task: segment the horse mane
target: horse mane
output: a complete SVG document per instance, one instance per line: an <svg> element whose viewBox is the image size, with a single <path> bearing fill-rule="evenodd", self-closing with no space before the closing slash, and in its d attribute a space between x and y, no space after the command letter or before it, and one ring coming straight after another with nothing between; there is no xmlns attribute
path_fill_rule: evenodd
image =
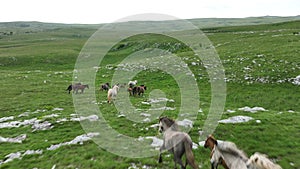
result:
<svg viewBox="0 0 300 169"><path fill-rule="evenodd" d="M161 117L159 120L159 122L161 122L167 125L168 127L172 127L174 131L175 129L177 131L178 130L178 126L176 122L174 122L176 121L167 117Z"/></svg>
<svg viewBox="0 0 300 169"><path fill-rule="evenodd" d="M228 141L224 141L224 142L217 144L216 145L220 151L232 154L238 156L244 161L246 162L248 159L247 155L242 150L238 149L235 143Z"/></svg>

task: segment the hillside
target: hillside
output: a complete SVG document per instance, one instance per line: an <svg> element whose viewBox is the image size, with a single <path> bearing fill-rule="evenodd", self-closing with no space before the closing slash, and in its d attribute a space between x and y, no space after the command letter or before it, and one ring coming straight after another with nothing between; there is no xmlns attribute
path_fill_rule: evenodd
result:
<svg viewBox="0 0 300 169"><path fill-rule="evenodd" d="M199 132L208 134L203 127L212 109L212 98L219 95L211 93L212 88L211 83L216 79L211 79L208 72L209 67L200 60L190 47L177 39L159 34L140 34L126 38L113 45L98 65L91 68L95 73L94 82L89 84L89 89L85 89L83 94L68 93L66 89L73 82L87 83L86 77L77 77L76 61L89 39L97 30L99 25L73 25L54 23L24 22L0 23L0 91L1 95L0 110L0 168L115 168L119 169L130 168L173 168L173 159L167 153L163 153L164 163L157 164L157 150L153 146L157 146L160 137L155 126L158 116L169 116L194 127L188 132L197 147L193 151L197 162L201 168L210 168L209 158L210 150L201 147L203 136L199 137ZM299 93L300 89L296 79L300 74L300 21L298 17L274 17L235 19L195 19L190 21L199 26L213 45L204 48L215 49L224 68L226 87L224 111L217 113L223 121L233 118L247 117L251 120L241 123L225 123L219 121L213 133L217 139L232 141L249 156L255 152L264 153L285 169L300 169L299 155L300 139L299 127L300 117ZM114 83L113 79L117 78L122 83L122 74L127 81L131 74L133 79L137 79L139 85L143 84L148 87L143 96L129 96L125 87L120 89L120 94L128 95L131 107L122 108L123 100L118 97L114 104L107 104L107 92L99 90L100 84L107 82ZM130 153L127 146L141 142L146 145L142 151L145 155L150 152L153 156L141 158L128 158L137 154ZM194 96L200 97L198 106L183 108L183 102L192 100ZM151 54L156 54L155 48L177 56L178 61L171 55L162 53L160 60ZM146 22L139 22L143 27L158 26L164 23ZM119 156L114 153L120 145L128 156ZM133 138L133 142L114 142L122 139L122 134ZM193 94L190 99L183 96L182 87ZM175 71L177 75L155 68L161 64L167 70ZM174 35L190 35L189 31L184 32L175 32ZM96 46L108 45L109 41L100 41ZM133 23L121 23L116 26L125 26ZM196 119L193 118L192 110L196 110ZM142 60L135 60L136 56L143 56ZM112 136L105 131L115 131ZM188 87L180 86L179 81ZM173 21L174 26L179 21ZM194 81L198 88L194 88ZM92 127L86 130L85 126ZM105 147L115 146L110 149Z"/></svg>

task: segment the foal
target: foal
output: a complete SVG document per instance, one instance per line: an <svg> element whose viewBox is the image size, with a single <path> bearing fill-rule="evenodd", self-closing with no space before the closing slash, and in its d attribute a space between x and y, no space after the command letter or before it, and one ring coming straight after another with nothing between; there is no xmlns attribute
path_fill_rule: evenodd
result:
<svg viewBox="0 0 300 169"><path fill-rule="evenodd" d="M186 169L187 164L191 165L193 169L198 169L198 167L196 163L195 162L194 156L192 150L192 141L189 135L186 133L178 131L178 127L174 120L170 119L166 117L163 117L159 119L159 131L163 133L163 144L161 148L160 146L159 163L163 162L162 161L162 151L167 150L172 153L173 153L174 157L174 161L175 169L177 168L176 164L179 163L181 167L181 169ZM184 165L181 159L184 153L186 154L186 164Z"/></svg>

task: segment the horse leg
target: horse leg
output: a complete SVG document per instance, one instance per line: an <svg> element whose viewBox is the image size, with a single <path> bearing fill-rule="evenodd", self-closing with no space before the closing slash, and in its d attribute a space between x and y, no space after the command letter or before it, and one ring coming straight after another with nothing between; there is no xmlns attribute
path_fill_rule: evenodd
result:
<svg viewBox="0 0 300 169"><path fill-rule="evenodd" d="M183 163L181 159L182 155L180 154L183 154L177 151L173 151L175 152L172 154L174 154L174 158L175 168L178 168L176 166L177 162L181 167L181 169L185 169L186 167L187 166L183 165Z"/></svg>
<svg viewBox="0 0 300 169"><path fill-rule="evenodd" d="M161 163L162 163L162 157L161 153L159 153L159 157L158 162Z"/></svg>
<svg viewBox="0 0 300 169"><path fill-rule="evenodd" d="M176 164L178 163L181 167L181 169L186 169L186 167L187 166L183 165L183 163L180 157L177 157L174 153L174 163L175 167L174 168L176 169L177 168Z"/></svg>
<svg viewBox="0 0 300 169"><path fill-rule="evenodd" d="M163 143L164 144L160 147L159 152L159 157L158 162L161 163L162 163L162 153L166 148L165 149L165 144Z"/></svg>
<svg viewBox="0 0 300 169"><path fill-rule="evenodd" d="M214 162L212 162L211 165L211 169L217 169L218 167L218 162L217 164Z"/></svg>

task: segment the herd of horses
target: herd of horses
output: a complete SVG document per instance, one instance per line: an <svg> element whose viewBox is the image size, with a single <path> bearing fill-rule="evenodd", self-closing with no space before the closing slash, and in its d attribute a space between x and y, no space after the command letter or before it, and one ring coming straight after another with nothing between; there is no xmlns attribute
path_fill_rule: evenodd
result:
<svg viewBox="0 0 300 169"><path fill-rule="evenodd" d="M128 84L117 84L115 85L111 88L110 84L107 82L100 85L100 91L107 91L107 102L110 103L111 103L113 99L115 99L120 88L128 87L127 90L128 91L130 96L143 96L145 92L146 89L147 91L147 87L144 85L137 85L137 80L133 80L135 81L129 81ZM86 88L89 89L89 86L86 84L77 83L73 84L70 84L67 88L68 93L70 94L73 89L73 93L78 94L79 89L81 92L79 93L83 93Z"/></svg>
<svg viewBox="0 0 300 169"><path fill-rule="evenodd" d="M211 169L217 169L220 164L226 169L282 169L279 165L272 162L267 156L267 155L256 152L250 158L232 142L228 141L219 141L210 134L205 141L204 148L209 148L211 151L210 157ZM188 164L194 169L198 169L199 168L195 161L195 158L193 154L192 147L193 143L191 137L187 133L180 131L178 125L175 120L171 119L167 117L160 117L159 120L159 132L163 133L163 144L160 148L158 163L162 163L162 153L165 151L169 151L173 156L174 164L174 168L177 168L177 164L180 164L181 169L185 169ZM114 85L111 89L109 83L105 83L100 85L100 91L107 91L107 102L111 103L112 101L117 95L119 88L128 86L127 90L130 96L142 96L146 90L146 86L142 85L138 86L136 80L134 81L129 81L129 83L120 85L121 84ZM80 89L82 94L85 89L90 87L88 85L84 85L80 83L68 85L67 91L72 92L77 94ZM186 158L186 162L184 164L181 157L185 154Z"/></svg>

